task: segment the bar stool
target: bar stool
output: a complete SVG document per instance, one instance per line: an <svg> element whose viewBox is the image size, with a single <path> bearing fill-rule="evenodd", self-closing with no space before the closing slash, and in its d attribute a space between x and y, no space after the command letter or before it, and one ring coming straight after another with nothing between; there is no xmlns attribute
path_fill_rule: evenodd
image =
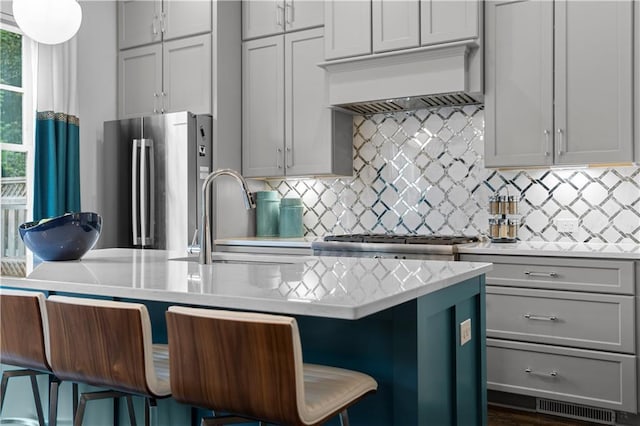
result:
<svg viewBox="0 0 640 426"><path fill-rule="evenodd" d="M9 379L13 377L26 376L30 377L39 425L44 426L45 422L36 379L37 375L48 374L50 379L49 394L49 426L56 426L57 422L58 388L62 381L53 374L50 365L50 351L47 313L44 294L40 292L3 289L0 292L0 310L2 317L0 324L0 362L23 368L18 370L11 370L3 372L0 394L0 412L3 406ZM78 388L77 383L72 383L72 412L74 416L77 410Z"/></svg>
<svg viewBox="0 0 640 426"><path fill-rule="evenodd" d="M39 426L45 426L45 421L36 376L44 374L52 374L48 360L46 350L48 334L45 328L47 324L45 302L45 294L38 292L1 289L0 295L0 310L2 317L0 324L0 362L21 368L20 369L3 371L0 390L0 413L3 407L9 380L11 378L29 376L37 414Z"/></svg>
<svg viewBox="0 0 640 426"><path fill-rule="evenodd" d="M348 425L347 408L366 395L377 390L377 382L366 374L338 368L303 363L300 339L296 320L290 317L264 314L180 307L170 307L166 314L168 329L172 390L173 398L186 404L231 414L202 420L202 426L246 422L247 418L272 423L287 425L319 425L339 413L343 425Z"/></svg>
<svg viewBox="0 0 640 426"><path fill-rule="evenodd" d="M51 345L51 369L58 378L106 388L111 390L83 393L74 420L74 426L82 425L86 403L91 400L124 397L127 402L129 418L132 425L136 424L132 395L145 397L145 424L149 424L149 408L156 405L156 399L170 396L168 345L152 345L151 322L146 308L143 304L51 295L46 301Z"/></svg>

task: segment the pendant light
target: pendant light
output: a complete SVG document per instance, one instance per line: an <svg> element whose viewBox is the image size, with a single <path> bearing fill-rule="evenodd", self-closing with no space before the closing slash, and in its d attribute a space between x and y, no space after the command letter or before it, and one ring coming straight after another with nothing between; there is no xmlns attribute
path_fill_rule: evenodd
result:
<svg viewBox="0 0 640 426"><path fill-rule="evenodd" d="M47 44L56 44L64 42L73 37L79 29L82 17L82 11L80 6L76 0L13 0L13 14L18 26L26 36L40 43Z"/></svg>

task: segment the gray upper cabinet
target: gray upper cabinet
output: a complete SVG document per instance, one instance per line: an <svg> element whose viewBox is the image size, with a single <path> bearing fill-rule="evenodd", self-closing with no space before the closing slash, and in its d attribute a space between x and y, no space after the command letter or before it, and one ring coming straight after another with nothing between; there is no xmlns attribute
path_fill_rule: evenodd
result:
<svg viewBox="0 0 640 426"><path fill-rule="evenodd" d="M249 177L299 176L318 175L352 175L352 117L327 108L326 76L324 70L316 65L323 60L323 28L309 30L248 41L243 44L243 175Z"/></svg>
<svg viewBox="0 0 640 426"><path fill-rule="evenodd" d="M124 0L117 2L118 12L118 26L119 48L123 49L157 42L162 40L162 36L160 28L160 22L162 11L162 2L159 0Z"/></svg>
<svg viewBox="0 0 640 426"><path fill-rule="evenodd" d="M162 47L160 43L122 51L119 54L118 84L119 88L119 118L131 118L158 112L160 107L160 96L162 92Z"/></svg>
<svg viewBox="0 0 640 426"><path fill-rule="evenodd" d="M634 130L635 138L634 152L635 154L635 162L640 164L640 42L635 42L635 79L634 83L635 91L635 132ZM640 4L636 3L635 6L635 19L634 23L635 35L635 41L640 40Z"/></svg>
<svg viewBox="0 0 640 426"><path fill-rule="evenodd" d="M477 38L479 33L480 7L479 0L462 0L458 1L442 0L420 0L421 45L428 45L467 39Z"/></svg>
<svg viewBox="0 0 640 426"><path fill-rule="evenodd" d="M330 60L413 48L424 46L478 38L481 3L477 0L458 1L444 0L325 0L325 59Z"/></svg>
<svg viewBox="0 0 640 426"><path fill-rule="evenodd" d="M553 2L529 0L528 1L486 2L485 76L485 166L551 165L552 161L553 101Z"/></svg>
<svg viewBox="0 0 640 426"><path fill-rule="evenodd" d="M152 114L187 110L197 113L209 113L211 109L211 34L196 36L119 51L119 118L129 118Z"/></svg>
<svg viewBox="0 0 640 426"><path fill-rule="evenodd" d="M293 31L321 26L323 25L323 11L324 5L322 0L249 0L242 2L242 32L244 40L278 34L288 31Z"/></svg>
<svg viewBox="0 0 640 426"><path fill-rule="evenodd" d="M284 36L274 36L243 42L242 81L242 113L243 175L247 177L272 176L284 175L284 147Z"/></svg>
<svg viewBox="0 0 640 426"><path fill-rule="evenodd" d="M391 0L372 0L372 39L374 52L381 52L416 47L420 45L420 9L418 0L405 1Z"/></svg>
<svg viewBox="0 0 640 426"><path fill-rule="evenodd" d="M371 22L372 6L370 1L352 0L325 0L325 59L333 59L370 54L372 50L371 41Z"/></svg>
<svg viewBox="0 0 640 426"><path fill-rule="evenodd" d="M486 2L487 19L485 102L486 107L485 140L485 165L489 167L520 166L568 165L632 161L633 102L632 98L633 0L610 2L558 0L554 2Z"/></svg>
<svg viewBox="0 0 640 426"><path fill-rule="evenodd" d="M212 112L211 103L211 37L208 33L203 35L178 39L163 43L163 112L171 112L188 110L196 114L201 113L208 113Z"/></svg>
<svg viewBox="0 0 640 426"><path fill-rule="evenodd" d="M167 40L208 32L212 30L211 17L211 1L188 0L184 1L138 0L118 1L119 37L119 48L124 49Z"/></svg>

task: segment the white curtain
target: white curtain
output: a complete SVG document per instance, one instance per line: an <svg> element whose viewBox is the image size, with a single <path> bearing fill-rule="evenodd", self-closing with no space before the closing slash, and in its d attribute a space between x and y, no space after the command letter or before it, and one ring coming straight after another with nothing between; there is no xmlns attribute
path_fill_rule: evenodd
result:
<svg viewBox="0 0 640 426"><path fill-rule="evenodd" d="M36 111L35 134L33 214L34 220L62 215L64 213L80 211L79 140L78 98L77 85L77 42L75 37L65 43L54 45L34 43L34 91Z"/></svg>

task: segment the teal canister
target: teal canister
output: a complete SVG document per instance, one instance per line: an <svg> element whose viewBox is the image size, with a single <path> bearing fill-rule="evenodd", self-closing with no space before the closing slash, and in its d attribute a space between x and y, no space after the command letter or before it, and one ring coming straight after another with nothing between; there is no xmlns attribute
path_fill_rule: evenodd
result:
<svg viewBox="0 0 640 426"><path fill-rule="evenodd" d="M277 237L279 233L280 200L277 191L258 191L256 194L256 236L261 237Z"/></svg>
<svg viewBox="0 0 640 426"><path fill-rule="evenodd" d="M303 237L303 209L302 200L299 198L283 198L280 203L280 222L279 233L280 237Z"/></svg>

